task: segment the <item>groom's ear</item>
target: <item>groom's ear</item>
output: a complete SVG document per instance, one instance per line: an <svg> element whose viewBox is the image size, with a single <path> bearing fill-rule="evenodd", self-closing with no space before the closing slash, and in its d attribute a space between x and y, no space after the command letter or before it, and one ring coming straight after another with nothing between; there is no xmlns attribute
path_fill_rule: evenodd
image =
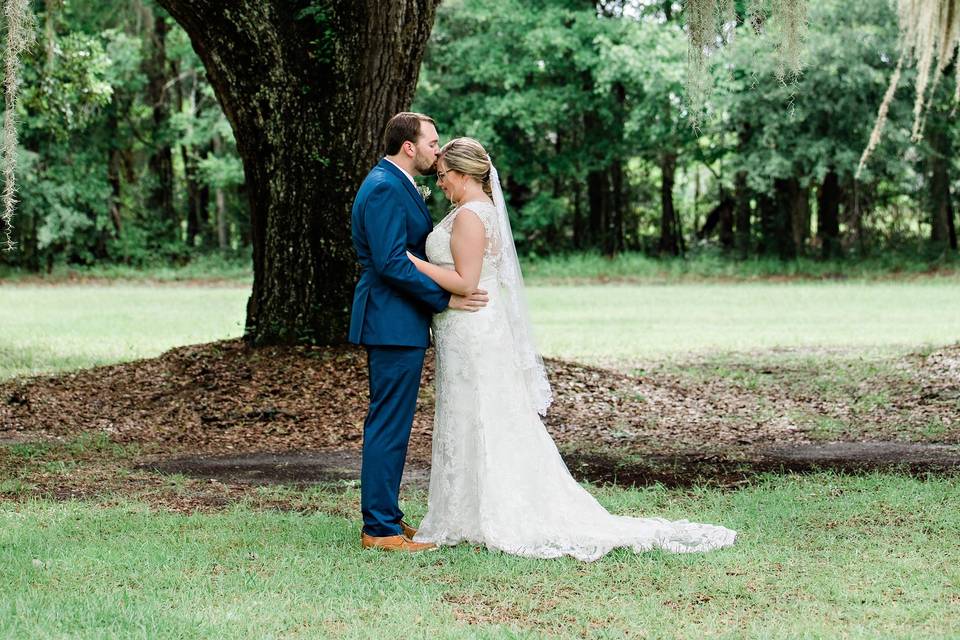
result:
<svg viewBox="0 0 960 640"><path fill-rule="evenodd" d="M411 158L415 157L416 153L416 147L414 142L408 140L403 142L402 147L403 151Z"/></svg>

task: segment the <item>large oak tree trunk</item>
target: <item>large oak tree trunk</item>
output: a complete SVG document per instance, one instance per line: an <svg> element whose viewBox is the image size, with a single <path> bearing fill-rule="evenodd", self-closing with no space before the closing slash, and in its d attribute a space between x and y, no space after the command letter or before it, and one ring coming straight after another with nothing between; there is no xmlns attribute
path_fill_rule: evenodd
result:
<svg viewBox="0 0 960 640"><path fill-rule="evenodd" d="M158 0L187 31L233 130L245 171L250 204L255 283L247 307L246 336L252 344L303 341L331 344L345 340L357 267L351 241L349 210L360 182L382 153L381 136L387 119L410 105L438 0L313 0L232 0L229 4L214 0Z"/></svg>

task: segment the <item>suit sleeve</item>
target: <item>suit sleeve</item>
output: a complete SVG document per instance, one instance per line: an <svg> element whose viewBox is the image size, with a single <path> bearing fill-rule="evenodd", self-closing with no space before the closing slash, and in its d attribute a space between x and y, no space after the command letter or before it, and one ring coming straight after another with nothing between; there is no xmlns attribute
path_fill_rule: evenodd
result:
<svg viewBox="0 0 960 640"><path fill-rule="evenodd" d="M387 185L378 186L370 195L364 207L364 226L374 268L382 280L392 287L423 303L435 312L441 312L449 306L450 294L417 269L407 256L406 215L395 194Z"/></svg>

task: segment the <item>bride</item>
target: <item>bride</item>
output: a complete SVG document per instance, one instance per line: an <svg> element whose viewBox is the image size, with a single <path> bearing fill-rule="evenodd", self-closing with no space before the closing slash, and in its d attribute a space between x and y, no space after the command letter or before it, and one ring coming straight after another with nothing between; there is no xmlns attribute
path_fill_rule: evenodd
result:
<svg viewBox="0 0 960 640"><path fill-rule="evenodd" d="M531 335L521 273L497 173L481 143L471 138L456 138L443 146L437 165L438 184L454 207L426 239L427 262L408 254L418 269L446 290L461 295L478 287L489 291L489 305L475 313L449 310L434 316L432 327L436 352L436 401L428 511L416 535L416 541L451 546L463 541L521 556L550 558L566 555L591 562L619 546L640 551L658 548L676 552L700 552L728 546L734 543L736 532L719 526L653 518L635 518L609 514L570 474L540 419L552 401L551 389Z"/></svg>

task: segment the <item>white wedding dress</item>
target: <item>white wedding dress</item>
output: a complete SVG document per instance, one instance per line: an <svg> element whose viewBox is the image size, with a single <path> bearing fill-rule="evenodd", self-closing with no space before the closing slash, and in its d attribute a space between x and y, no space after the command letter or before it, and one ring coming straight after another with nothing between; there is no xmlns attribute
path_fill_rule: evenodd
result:
<svg viewBox="0 0 960 640"><path fill-rule="evenodd" d="M586 561L596 560L616 547L629 547L638 552L658 548L676 552L700 552L728 546L734 543L736 532L719 526L653 518L622 517L610 514L570 474L539 416L514 355L512 331L498 279L502 243L496 221L497 209L487 202L468 202L442 220L425 241L429 262L448 268L455 268L450 243L453 220L465 208L475 213L485 225L487 240L479 286L489 292L489 305L477 312L448 310L433 317L433 331L436 354L436 398L428 508L415 540L452 546L463 541L521 556L551 558L567 555Z"/></svg>

